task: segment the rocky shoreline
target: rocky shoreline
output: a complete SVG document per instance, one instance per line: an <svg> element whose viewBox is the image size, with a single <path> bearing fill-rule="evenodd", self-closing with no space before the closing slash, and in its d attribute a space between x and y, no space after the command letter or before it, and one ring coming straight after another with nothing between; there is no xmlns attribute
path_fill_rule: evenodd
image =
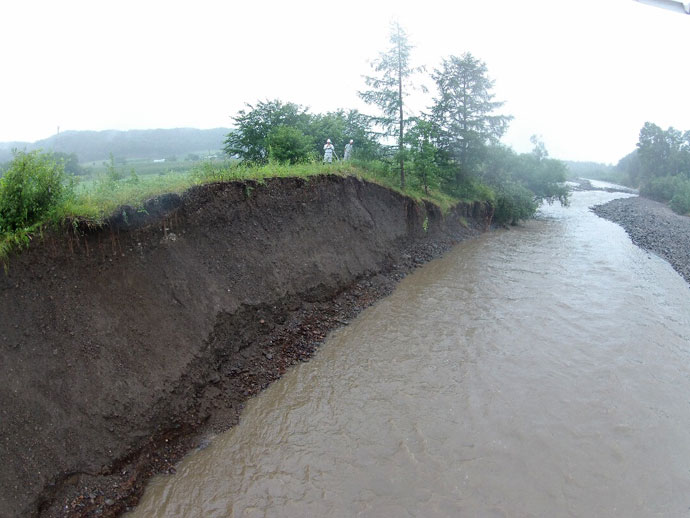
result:
<svg viewBox="0 0 690 518"><path fill-rule="evenodd" d="M617 198L608 203L590 208L594 213L623 227L635 244L644 249L656 254L669 262L672 267L690 284L690 217L678 215L665 205L646 198L639 197Z"/></svg>

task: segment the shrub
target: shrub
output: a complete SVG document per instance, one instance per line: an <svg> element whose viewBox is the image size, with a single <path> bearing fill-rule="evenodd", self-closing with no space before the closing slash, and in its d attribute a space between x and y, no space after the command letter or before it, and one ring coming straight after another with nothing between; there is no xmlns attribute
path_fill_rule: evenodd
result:
<svg viewBox="0 0 690 518"><path fill-rule="evenodd" d="M34 151L32 152L15 152L14 158L0 181L0 233L9 233L28 228L49 218L63 201L73 194L73 183L69 182L62 163L57 163L50 155Z"/></svg>
<svg viewBox="0 0 690 518"><path fill-rule="evenodd" d="M286 126L278 126L269 133L267 137L267 143L269 159L280 163L287 163L291 164L304 163L309 161L311 149L313 145L312 140L297 128Z"/></svg>
<svg viewBox="0 0 690 518"><path fill-rule="evenodd" d="M656 200L656 201L667 202L672 199L676 191L679 187L679 183L683 180L676 176L664 176L651 179L640 188L640 195Z"/></svg>
<svg viewBox="0 0 690 518"><path fill-rule="evenodd" d="M508 224L515 225L521 220L526 220L533 217L538 207L532 192L528 189L518 184L507 184L497 193L496 198L494 216L494 222L498 224L504 225Z"/></svg>
<svg viewBox="0 0 690 518"><path fill-rule="evenodd" d="M690 214L690 180L679 182L678 188L670 201L670 206L673 211L682 215Z"/></svg>
<svg viewBox="0 0 690 518"><path fill-rule="evenodd" d="M446 190L451 194L459 199L471 201L480 200L493 202L495 199L495 192L490 186L475 179L466 179L459 183L454 183L446 185Z"/></svg>

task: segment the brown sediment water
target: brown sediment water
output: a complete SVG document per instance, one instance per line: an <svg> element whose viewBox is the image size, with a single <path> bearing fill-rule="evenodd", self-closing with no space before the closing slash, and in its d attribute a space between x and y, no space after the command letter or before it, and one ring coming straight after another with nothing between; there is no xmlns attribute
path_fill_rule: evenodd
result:
<svg viewBox="0 0 690 518"><path fill-rule="evenodd" d="M131 517L168 517L323 516L334 517L467 516L516 517L539 516L687 516L690 506L690 300L687 284L666 262L635 247L621 228L590 213L588 207L621 196L602 192L575 192L571 208L544 206L538 219L511 230L494 232L461 244L439 260L429 263L405 279L394 293L333 334L309 363L298 365L248 404L239 424L178 464L176 475L154 478Z"/></svg>

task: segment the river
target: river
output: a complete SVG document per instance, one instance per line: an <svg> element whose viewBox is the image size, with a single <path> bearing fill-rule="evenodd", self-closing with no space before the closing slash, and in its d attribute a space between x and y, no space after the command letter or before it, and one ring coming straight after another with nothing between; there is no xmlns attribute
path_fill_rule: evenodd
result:
<svg viewBox="0 0 690 518"><path fill-rule="evenodd" d="M296 366L247 405L239 425L214 439L208 447L189 456L177 466L177 475L154 478L136 510L127 517L447 517L673 517L690 516L690 301L688 286L666 262L634 246L621 228L592 214L587 207L625 195L590 191L574 193L571 207L543 206L537 219L516 228L492 232L460 244L443 257L424 266L402 281L396 291L330 337L310 362Z"/></svg>

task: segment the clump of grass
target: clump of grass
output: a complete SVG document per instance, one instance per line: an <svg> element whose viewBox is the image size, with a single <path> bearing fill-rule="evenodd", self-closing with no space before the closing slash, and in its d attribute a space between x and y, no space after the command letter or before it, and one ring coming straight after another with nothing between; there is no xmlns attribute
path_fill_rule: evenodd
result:
<svg viewBox="0 0 690 518"><path fill-rule="evenodd" d="M11 251L28 245L33 235L41 230L46 223L59 221L62 216L62 207L74 198L74 180L65 173L63 164L55 161L52 156L35 151L31 152L15 152L13 159L0 180L0 260L7 269L7 259Z"/></svg>

